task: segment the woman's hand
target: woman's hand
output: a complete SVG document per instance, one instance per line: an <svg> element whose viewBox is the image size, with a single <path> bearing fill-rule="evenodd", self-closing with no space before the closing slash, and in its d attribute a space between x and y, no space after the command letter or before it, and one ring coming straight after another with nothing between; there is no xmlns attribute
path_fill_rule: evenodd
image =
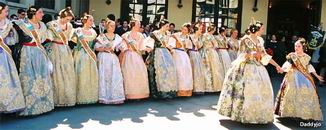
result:
<svg viewBox="0 0 326 130"><path fill-rule="evenodd" d="M145 51L149 53L150 52L154 49L151 49L153 48L147 47L146 46Z"/></svg>
<svg viewBox="0 0 326 130"><path fill-rule="evenodd" d="M104 51L106 52L110 52L109 53L113 50L112 49L111 47L104 47Z"/></svg>
<svg viewBox="0 0 326 130"><path fill-rule="evenodd" d="M276 68L277 72L282 74L284 71L280 66L276 66Z"/></svg>
<svg viewBox="0 0 326 130"><path fill-rule="evenodd" d="M259 61L262 59L262 53L255 51L251 53L255 58L258 62Z"/></svg>
<svg viewBox="0 0 326 130"><path fill-rule="evenodd" d="M316 78L321 82L325 82L322 76L317 75Z"/></svg>

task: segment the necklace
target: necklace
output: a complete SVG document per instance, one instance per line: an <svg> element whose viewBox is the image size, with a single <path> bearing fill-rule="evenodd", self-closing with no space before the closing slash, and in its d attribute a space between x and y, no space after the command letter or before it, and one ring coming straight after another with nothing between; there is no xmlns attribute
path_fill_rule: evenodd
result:
<svg viewBox="0 0 326 130"><path fill-rule="evenodd" d="M113 34L113 38L110 38L109 34L107 32L105 35L108 40L110 41L114 41L115 39L115 34Z"/></svg>

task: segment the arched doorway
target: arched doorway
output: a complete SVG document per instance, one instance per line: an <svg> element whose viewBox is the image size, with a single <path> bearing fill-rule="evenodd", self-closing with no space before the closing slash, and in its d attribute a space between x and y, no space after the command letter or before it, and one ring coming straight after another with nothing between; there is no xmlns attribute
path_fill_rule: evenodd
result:
<svg viewBox="0 0 326 130"><path fill-rule="evenodd" d="M321 8L321 0L270 0L269 3L268 22L267 33L270 34L275 34L281 37L286 36L284 37L289 38L293 35L301 36L303 37L307 37L309 29L310 29L310 25L318 26L320 22Z"/></svg>

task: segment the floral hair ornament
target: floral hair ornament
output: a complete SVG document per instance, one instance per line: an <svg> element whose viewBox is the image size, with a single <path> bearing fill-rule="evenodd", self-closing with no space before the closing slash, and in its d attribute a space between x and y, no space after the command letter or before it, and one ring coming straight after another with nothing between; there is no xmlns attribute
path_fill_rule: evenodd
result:
<svg viewBox="0 0 326 130"><path fill-rule="evenodd" d="M86 20L92 16L86 13L85 14L81 19L84 20Z"/></svg>
<svg viewBox="0 0 326 130"><path fill-rule="evenodd" d="M36 9L34 8L30 8L31 11L36 12Z"/></svg>

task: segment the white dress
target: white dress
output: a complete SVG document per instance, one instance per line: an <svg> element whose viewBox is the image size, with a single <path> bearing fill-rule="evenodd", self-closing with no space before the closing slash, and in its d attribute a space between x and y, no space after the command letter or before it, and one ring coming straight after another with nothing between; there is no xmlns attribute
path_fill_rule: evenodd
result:
<svg viewBox="0 0 326 130"><path fill-rule="evenodd" d="M98 55L97 62L98 60L99 78L99 101L100 103L109 104L119 104L124 102L125 98L123 82L123 78L120 66L119 60L115 53L113 51L114 49L118 49L121 46L122 38L116 34L113 40L111 40L104 34L102 34L97 37L97 43L95 44L95 48L105 47L109 47L113 49L112 50L111 52L99 52Z"/></svg>
<svg viewBox="0 0 326 130"><path fill-rule="evenodd" d="M184 38L181 35L181 33L172 34L175 36L175 39L172 35L169 39L169 45L175 48L174 51L174 53L172 55L175 65L176 65L178 82L178 96L191 96L192 94L193 86L192 69L190 60L188 55L185 50L187 48L191 48L192 46L191 42L188 37ZM177 44L181 44L181 47L178 47Z"/></svg>

